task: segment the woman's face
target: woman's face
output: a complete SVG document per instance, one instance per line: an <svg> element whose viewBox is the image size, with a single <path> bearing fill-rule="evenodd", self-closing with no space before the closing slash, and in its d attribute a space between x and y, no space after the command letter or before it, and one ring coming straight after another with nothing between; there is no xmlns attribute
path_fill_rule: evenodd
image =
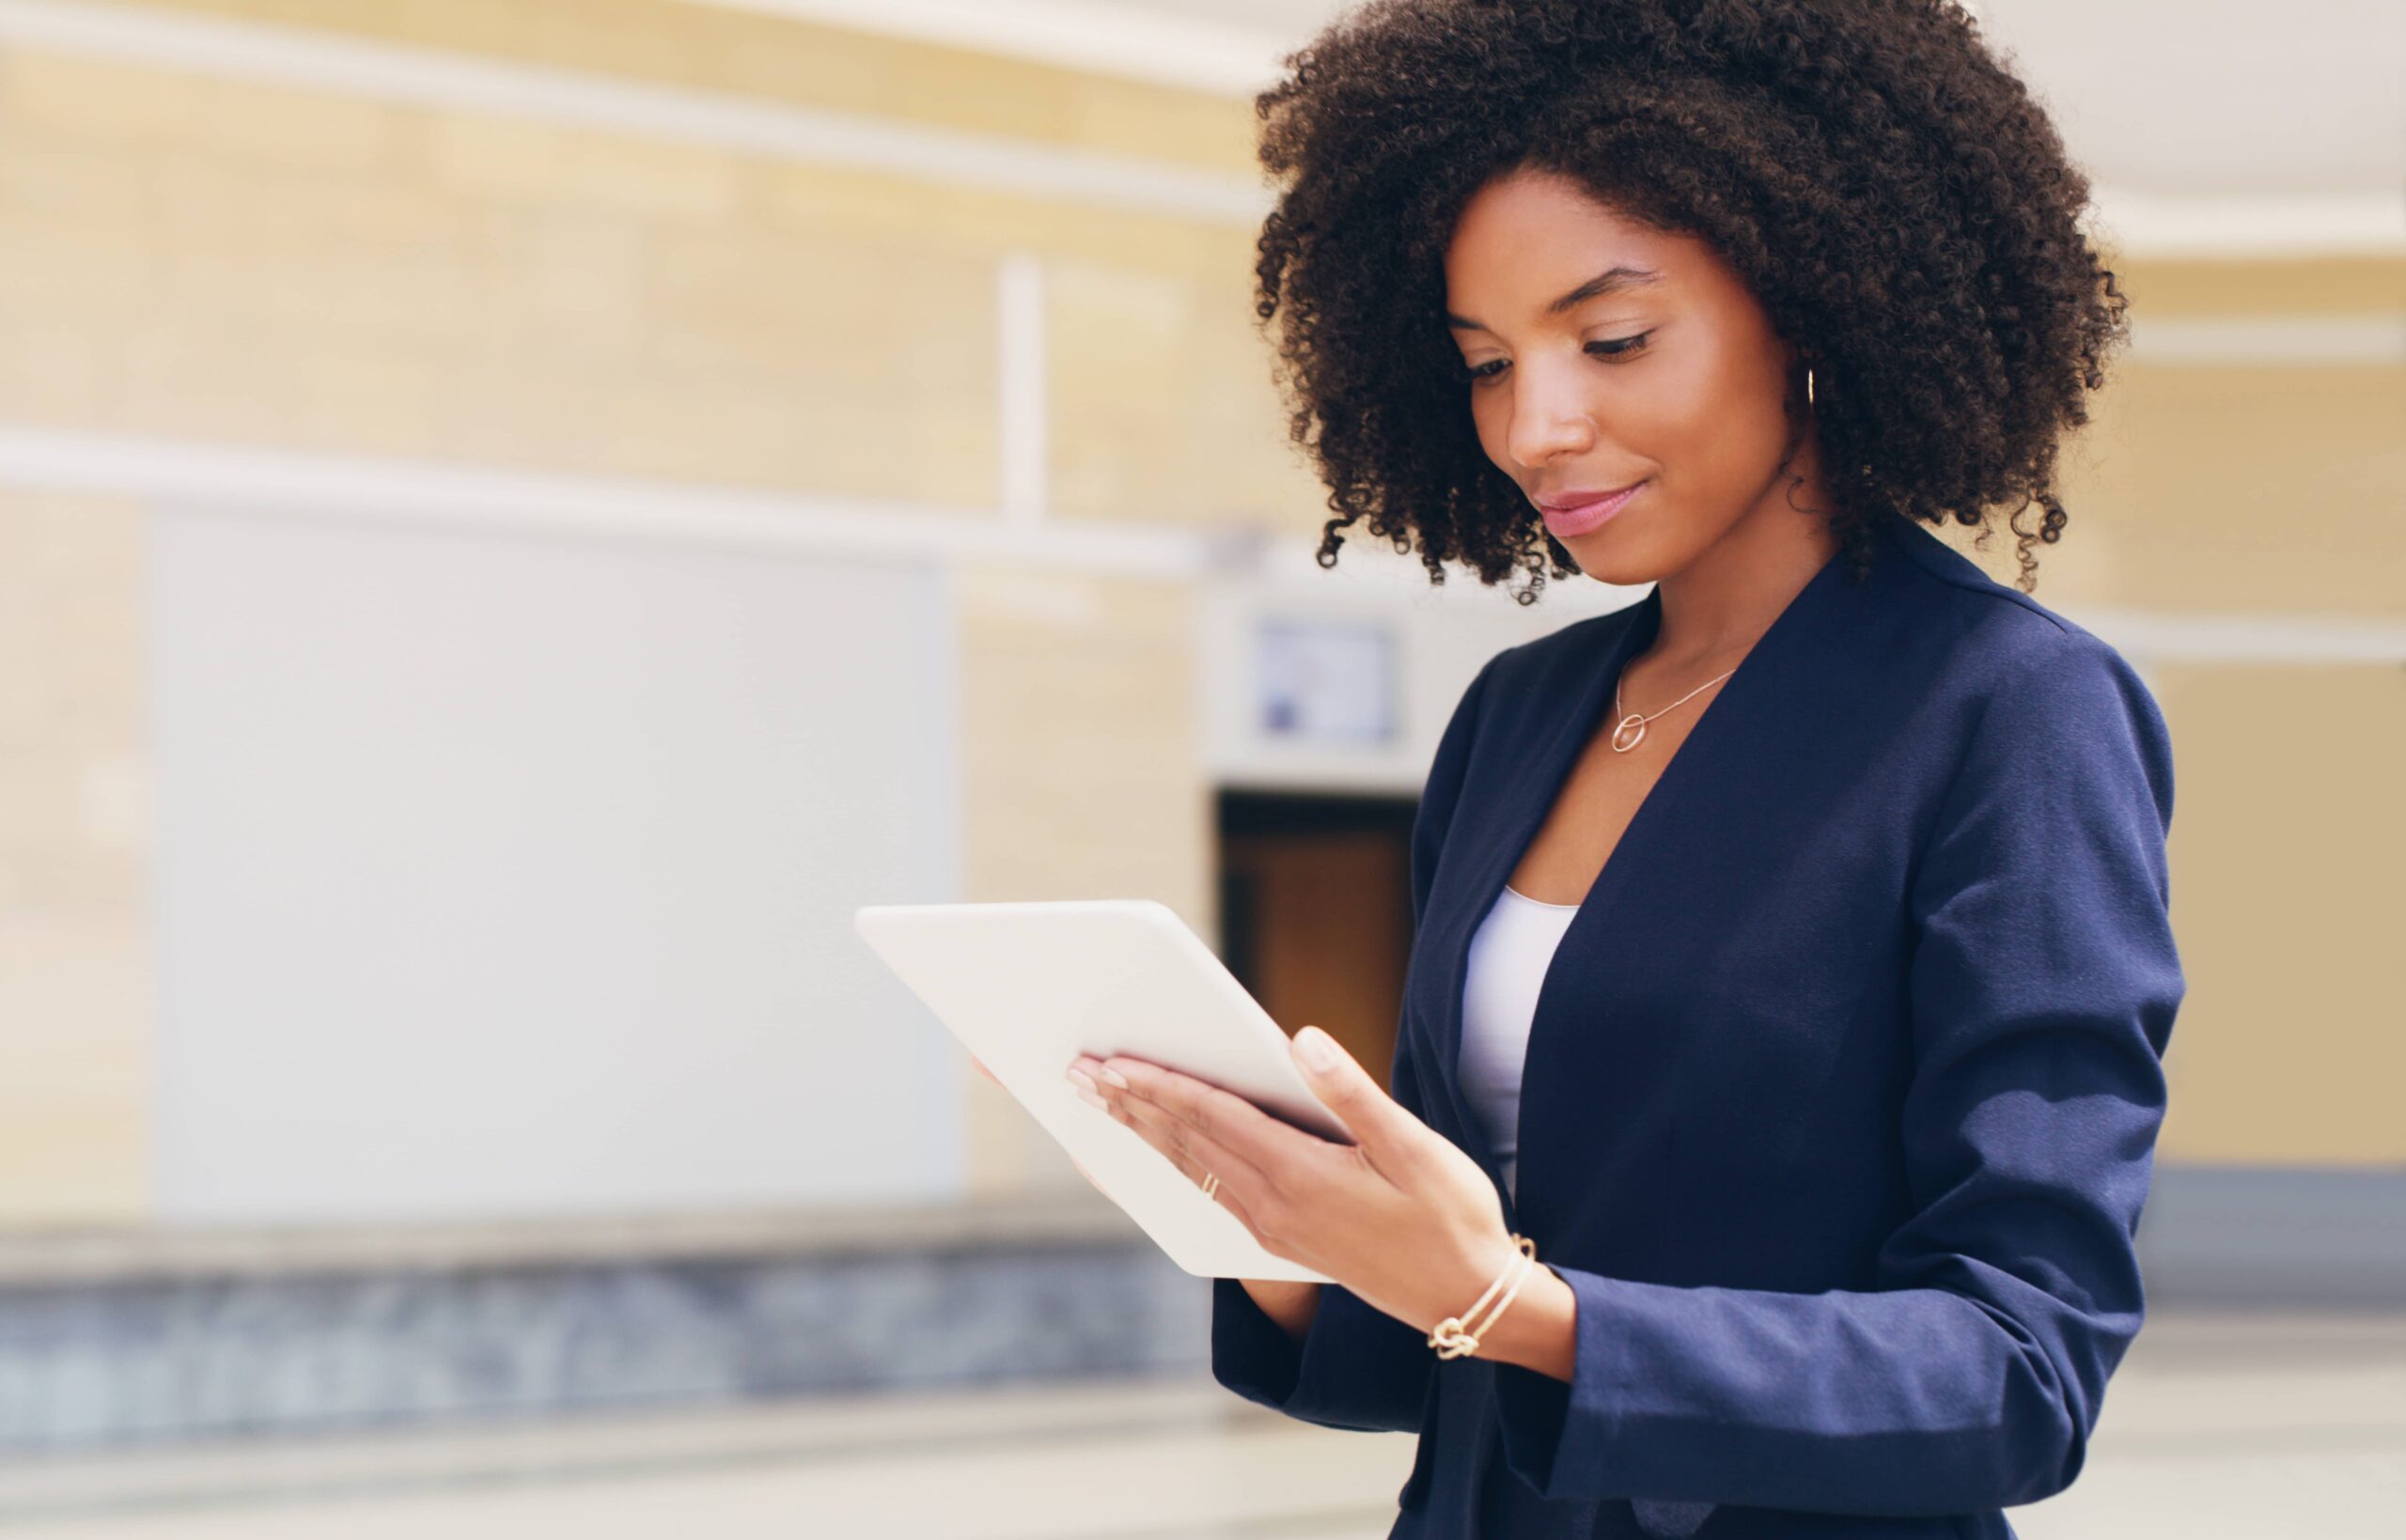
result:
<svg viewBox="0 0 2406 1540"><path fill-rule="evenodd" d="M1445 258L1447 323L1471 380L1465 388L1484 453L1520 486L1533 508L1591 505L1541 515L1586 575L1617 584L1648 582L1680 570L1753 517L1787 513L1786 481L1810 465L1804 453L1784 475L1779 469L1790 428L1781 405L1791 357L1754 297L1711 248L1693 237L1666 234L1620 215L1567 177L1522 169L1487 183L1462 210ZM1596 505L1596 495L1634 487L1634 493Z"/></svg>

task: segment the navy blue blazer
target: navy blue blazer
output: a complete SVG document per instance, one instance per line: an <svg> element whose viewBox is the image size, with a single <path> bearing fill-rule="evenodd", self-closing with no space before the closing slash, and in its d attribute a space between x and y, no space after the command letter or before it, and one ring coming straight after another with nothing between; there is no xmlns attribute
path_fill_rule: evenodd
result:
<svg viewBox="0 0 2406 1540"><path fill-rule="evenodd" d="M1695 721L1570 921L1538 997L1521 1097L1517 1205L1458 1081L1466 950L1609 707L1618 669L1655 635L1660 595L1499 652L1466 689L1436 749L1412 837L1414 936L1390 1091L1489 1170L1507 1219L1577 1298L1573 1380L1474 1356L1440 1361L1418 1330L1329 1284L1300 1346L1232 1279L1214 1280L1211 1353L1216 1379L1244 1398L1327 1427L1420 1433L1392 1537L2011 1537L2001 1508L2051 1496L2076 1477L2110 1376L2141 1325L2144 1300L2133 1244L2166 1096L2161 1060L2185 985L2168 920L2169 739L2153 697L2109 645L1985 573L1920 524L1887 513L1866 584L1841 551L1794 597Z"/></svg>

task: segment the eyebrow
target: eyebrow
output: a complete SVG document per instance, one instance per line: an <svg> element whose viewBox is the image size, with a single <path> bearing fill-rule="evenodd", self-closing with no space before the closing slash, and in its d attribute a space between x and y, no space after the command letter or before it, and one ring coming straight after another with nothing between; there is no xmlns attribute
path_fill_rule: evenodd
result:
<svg viewBox="0 0 2406 1540"><path fill-rule="evenodd" d="M1546 315L1559 315L1592 298L1628 288L1656 283L1662 278L1658 271L1615 266L1600 273L1546 305ZM1448 313L1445 317L1448 328L1486 330L1481 324Z"/></svg>

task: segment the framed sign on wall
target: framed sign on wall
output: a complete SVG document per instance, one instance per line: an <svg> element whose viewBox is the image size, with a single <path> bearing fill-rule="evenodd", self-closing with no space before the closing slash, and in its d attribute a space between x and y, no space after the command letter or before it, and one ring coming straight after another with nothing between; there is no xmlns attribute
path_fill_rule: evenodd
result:
<svg viewBox="0 0 2406 1540"><path fill-rule="evenodd" d="M1396 744L1400 734L1398 648L1392 626L1383 621L1354 617L1304 617L1270 615L1258 619L1256 630L1256 726L1264 737L1291 742L1370 748Z"/></svg>

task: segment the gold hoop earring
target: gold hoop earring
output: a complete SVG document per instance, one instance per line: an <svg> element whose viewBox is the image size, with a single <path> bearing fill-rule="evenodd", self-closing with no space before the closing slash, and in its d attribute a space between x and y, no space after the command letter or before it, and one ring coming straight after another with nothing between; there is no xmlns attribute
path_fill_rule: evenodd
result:
<svg viewBox="0 0 2406 1540"><path fill-rule="evenodd" d="M1815 399L1814 389L1814 375L1812 367L1808 365L1806 372L1806 379L1808 406L1813 404Z"/></svg>

